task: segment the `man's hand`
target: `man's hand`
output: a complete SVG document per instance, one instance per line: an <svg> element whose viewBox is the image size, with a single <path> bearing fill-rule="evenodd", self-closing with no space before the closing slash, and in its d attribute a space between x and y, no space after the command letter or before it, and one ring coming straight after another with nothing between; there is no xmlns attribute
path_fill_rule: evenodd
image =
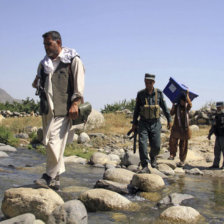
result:
<svg viewBox="0 0 224 224"><path fill-rule="evenodd" d="M171 126L171 122L168 122L167 125L168 131L170 129L172 125Z"/></svg>
<svg viewBox="0 0 224 224"><path fill-rule="evenodd" d="M78 113L78 109L79 101L74 101L71 106L69 110L69 118L73 120L77 119L77 118L79 114Z"/></svg>
<svg viewBox="0 0 224 224"><path fill-rule="evenodd" d="M211 135L209 135L207 136L208 140L211 140Z"/></svg>

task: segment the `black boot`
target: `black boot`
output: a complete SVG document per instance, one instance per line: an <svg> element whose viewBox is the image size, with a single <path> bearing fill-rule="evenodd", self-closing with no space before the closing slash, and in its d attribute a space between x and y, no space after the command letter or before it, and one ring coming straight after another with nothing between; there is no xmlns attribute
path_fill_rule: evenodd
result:
<svg viewBox="0 0 224 224"><path fill-rule="evenodd" d="M57 175L54 179L50 177L50 176L45 173L44 173L41 178L34 181L34 183L42 187L46 188L50 188L56 191L58 191L60 188L60 184L59 175Z"/></svg>
<svg viewBox="0 0 224 224"><path fill-rule="evenodd" d="M156 157L151 157L151 164L152 168L157 168L157 166Z"/></svg>
<svg viewBox="0 0 224 224"><path fill-rule="evenodd" d="M34 183L42 187L47 188L51 188L49 187L52 179L50 176L45 173L44 173L40 179L34 180Z"/></svg>

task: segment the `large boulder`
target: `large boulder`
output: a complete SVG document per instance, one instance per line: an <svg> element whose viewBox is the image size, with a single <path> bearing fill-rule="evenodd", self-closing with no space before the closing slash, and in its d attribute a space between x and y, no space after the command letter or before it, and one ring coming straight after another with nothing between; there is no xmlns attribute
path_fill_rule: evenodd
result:
<svg viewBox="0 0 224 224"><path fill-rule="evenodd" d="M18 150L16 148L9 145L0 145L0 151L11 152L15 152Z"/></svg>
<svg viewBox="0 0 224 224"><path fill-rule="evenodd" d="M84 127L87 130L91 130L95 128L98 128L104 126L105 122L103 114L101 112L97 112L99 111L93 109L89 116L87 121L86 124L84 124L76 125L72 126L71 130L74 129L79 132L82 131L83 131Z"/></svg>
<svg viewBox="0 0 224 224"><path fill-rule="evenodd" d="M35 219L35 216L34 215L30 213L25 213L27 214L23 214L7 220L0 222L2 224L27 224L34 223Z"/></svg>
<svg viewBox="0 0 224 224"><path fill-rule="evenodd" d="M64 202L60 196L57 193L50 189L38 188L40 189L24 188L13 188L6 190L4 194L4 198L2 202L2 208L1 206L2 211L5 216L10 218L13 217L26 213L31 213L35 215L37 219L38 218L44 221L47 221L48 217L56 207L62 205Z"/></svg>
<svg viewBox="0 0 224 224"><path fill-rule="evenodd" d="M95 154L94 152L90 159L90 163L93 164L99 164L104 165L110 161L109 156L103 153L99 152L95 152Z"/></svg>
<svg viewBox="0 0 224 224"><path fill-rule="evenodd" d="M50 216L47 223L50 224L87 224L88 222L88 217L86 209L82 202L78 200L73 200L65 202L63 205L57 207Z"/></svg>
<svg viewBox="0 0 224 224"><path fill-rule="evenodd" d="M173 169L171 168L169 168L171 167L166 164L159 164L158 166L158 170L166 175L170 176L175 175L175 173Z"/></svg>
<svg viewBox="0 0 224 224"><path fill-rule="evenodd" d="M130 184L132 179L135 174L134 172L121 168L114 168L110 169L107 169L105 172L103 177L104 179L116 182L126 184Z"/></svg>
<svg viewBox="0 0 224 224"><path fill-rule="evenodd" d="M85 192L81 194L79 198L85 205L89 211L100 211L121 210L125 210L129 208L132 204L132 202L126 198L115 192L103 189L92 189L90 190Z"/></svg>
<svg viewBox="0 0 224 224"><path fill-rule="evenodd" d="M196 223L196 222L200 216L200 213L194 209L190 207L184 206L173 206L171 207L170 207L161 213L160 218L166 220L168 220L172 222L187 223Z"/></svg>
<svg viewBox="0 0 224 224"><path fill-rule="evenodd" d="M122 164L126 166L133 165L138 165L140 161L139 154L140 153L135 153L134 155L133 151L126 151L124 155L122 160Z"/></svg>
<svg viewBox="0 0 224 224"><path fill-rule="evenodd" d="M165 184L162 178L159 176L155 174L135 174L132 179L131 184L132 186L137 188L142 191L147 192L153 191L157 191L161 189L165 186Z"/></svg>

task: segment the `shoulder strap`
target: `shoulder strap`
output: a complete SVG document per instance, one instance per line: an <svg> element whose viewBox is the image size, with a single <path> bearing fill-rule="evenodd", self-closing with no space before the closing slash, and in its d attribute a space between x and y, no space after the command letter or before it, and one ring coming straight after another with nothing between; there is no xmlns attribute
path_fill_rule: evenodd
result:
<svg viewBox="0 0 224 224"><path fill-rule="evenodd" d="M74 92L74 80L72 68L72 63L75 58L77 57L81 58L79 57L81 56L77 55L71 59L71 62L69 66L69 77L71 85L72 92ZM84 100L82 96L81 101L81 103L84 103Z"/></svg>
<svg viewBox="0 0 224 224"><path fill-rule="evenodd" d="M158 91L157 93L157 88L155 88L155 105L157 105L157 95Z"/></svg>

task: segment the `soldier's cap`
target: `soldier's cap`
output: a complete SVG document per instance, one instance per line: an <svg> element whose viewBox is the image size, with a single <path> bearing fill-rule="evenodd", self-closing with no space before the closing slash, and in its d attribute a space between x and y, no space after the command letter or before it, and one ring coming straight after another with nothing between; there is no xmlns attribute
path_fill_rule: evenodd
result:
<svg viewBox="0 0 224 224"><path fill-rule="evenodd" d="M216 102L216 107L223 107L224 106L224 102L222 101L218 101L220 102Z"/></svg>
<svg viewBox="0 0 224 224"><path fill-rule="evenodd" d="M145 73L145 79L150 80L156 81L155 80L155 75L153 74Z"/></svg>

